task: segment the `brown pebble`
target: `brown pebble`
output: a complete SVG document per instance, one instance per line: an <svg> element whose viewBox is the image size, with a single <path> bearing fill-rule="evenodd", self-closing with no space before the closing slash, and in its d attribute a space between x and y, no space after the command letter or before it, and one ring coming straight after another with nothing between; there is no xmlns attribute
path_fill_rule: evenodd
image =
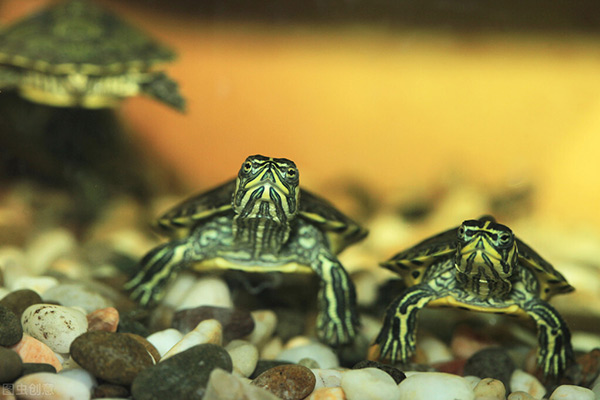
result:
<svg viewBox="0 0 600 400"><path fill-rule="evenodd" d="M155 363L159 362L160 358L161 358L160 354L154 345L147 340L143 337L139 335L131 333L124 333L122 334L127 335L131 337L143 345L152 357Z"/></svg>
<svg viewBox="0 0 600 400"><path fill-rule="evenodd" d="M129 390L125 387L120 385L110 384L105 383L101 384L94 388L92 395L92 399L101 398L126 398L130 396Z"/></svg>
<svg viewBox="0 0 600 400"><path fill-rule="evenodd" d="M271 368L258 376L252 383L269 391L284 400L298 400L303 399L309 395L314 389L316 382L315 376L311 370L299 365L289 364Z"/></svg>
<svg viewBox="0 0 600 400"><path fill-rule="evenodd" d="M116 332L118 326L119 320L119 314L117 310L113 307L98 309L92 312L87 315L88 325L88 331L97 331Z"/></svg>

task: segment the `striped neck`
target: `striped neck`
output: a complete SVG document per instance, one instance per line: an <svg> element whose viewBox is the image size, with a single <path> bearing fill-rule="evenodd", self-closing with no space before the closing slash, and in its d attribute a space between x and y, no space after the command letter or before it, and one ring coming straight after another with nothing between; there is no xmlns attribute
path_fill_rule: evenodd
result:
<svg viewBox="0 0 600 400"><path fill-rule="evenodd" d="M238 218L237 215L234 219L233 231L234 237L234 243L237 248L250 249L253 256L256 257L265 254L277 254L289 238L290 228L288 224L282 224L267 218Z"/></svg>

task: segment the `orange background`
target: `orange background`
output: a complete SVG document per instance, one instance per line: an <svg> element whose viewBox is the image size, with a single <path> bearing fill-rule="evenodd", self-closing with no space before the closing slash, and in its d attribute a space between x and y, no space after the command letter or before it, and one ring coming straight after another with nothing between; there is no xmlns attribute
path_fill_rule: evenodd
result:
<svg viewBox="0 0 600 400"><path fill-rule="evenodd" d="M283 27L206 21L191 15L183 19L136 4L105 0L100 2L179 51L179 60L164 69L181 84L181 91L188 100L188 111L184 116L148 98L127 99L121 111L135 135L177 169L185 181L198 190L233 176L246 155L257 153L293 159L299 166L303 181L320 188L339 179L356 179L383 196L395 197L400 191L426 187L456 176L495 188L532 182L537 189L537 214L572 222L600 224L600 71L600 42L595 37L546 35L458 35L412 30L392 31L366 26L311 27L307 25ZM5 0L0 6L0 23L7 23L43 4L44 0Z"/></svg>

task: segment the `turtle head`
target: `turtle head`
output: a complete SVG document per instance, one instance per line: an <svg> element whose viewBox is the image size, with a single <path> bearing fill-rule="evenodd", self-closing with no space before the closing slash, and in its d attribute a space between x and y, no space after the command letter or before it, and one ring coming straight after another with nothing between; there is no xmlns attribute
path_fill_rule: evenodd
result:
<svg viewBox="0 0 600 400"><path fill-rule="evenodd" d="M233 207L236 214L236 219L267 219L279 224L286 224L298 214L299 191L299 173L295 163L287 159L265 157L258 154L247 158L242 165L237 176L236 186L233 196Z"/></svg>
<svg viewBox="0 0 600 400"><path fill-rule="evenodd" d="M496 223L492 217L484 217L477 220L468 220L463 222L457 230L457 247L455 259L455 265L458 281L463 284L466 289L479 296L485 298L492 296L501 296L507 294L511 289L511 280L517 265L517 246L513 232L506 226Z"/></svg>

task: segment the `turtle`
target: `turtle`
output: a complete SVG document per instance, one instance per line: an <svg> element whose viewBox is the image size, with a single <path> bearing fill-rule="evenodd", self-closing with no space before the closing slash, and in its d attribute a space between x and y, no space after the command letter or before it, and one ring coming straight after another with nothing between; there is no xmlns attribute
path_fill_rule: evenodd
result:
<svg viewBox="0 0 600 400"><path fill-rule="evenodd" d="M358 323L355 288L348 274L336 256L346 247L363 239L368 231L335 208L331 203L299 186L299 172L294 162L288 159L253 155L245 159L236 178L182 202L157 219L155 226L171 240L151 250L140 260L138 272L125 286L141 305L152 305L162 298L166 284L182 269L187 267L197 271L233 270L254 273L316 273L320 281L318 296L319 311L316 326L319 339L334 347L350 343L355 336Z"/></svg>
<svg viewBox="0 0 600 400"><path fill-rule="evenodd" d="M426 306L453 307L481 312L513 315L533 319L537 326L538 336L537 363L546 378L559 377L573 360L573 353L568 326L556 310L547 301L555 295L575 290L555 268L515 235L510 228L497 222L492 216L484 216L478 219L466 220L461 225L431 237L381 263L381 266L400 275L406 286L387 308L382 328L375 340L374 354L376 358L407 362L415 350L416 343L417 313Z"/></svg>
<svg viewBox="0 0 600 400"><path fill-rule="evenodd" d="M121 99L144 93L180 111L185 110L185 101L178 91L178 84L164 73L151 69L155 64L172 60L176 57L172 50L156 42L144 33L87 0L71 0L44 9L10 25L0 32L0 89L16 89L23 98L36 103L58 107L79 107L92 109L116 107Z"/></svg>

